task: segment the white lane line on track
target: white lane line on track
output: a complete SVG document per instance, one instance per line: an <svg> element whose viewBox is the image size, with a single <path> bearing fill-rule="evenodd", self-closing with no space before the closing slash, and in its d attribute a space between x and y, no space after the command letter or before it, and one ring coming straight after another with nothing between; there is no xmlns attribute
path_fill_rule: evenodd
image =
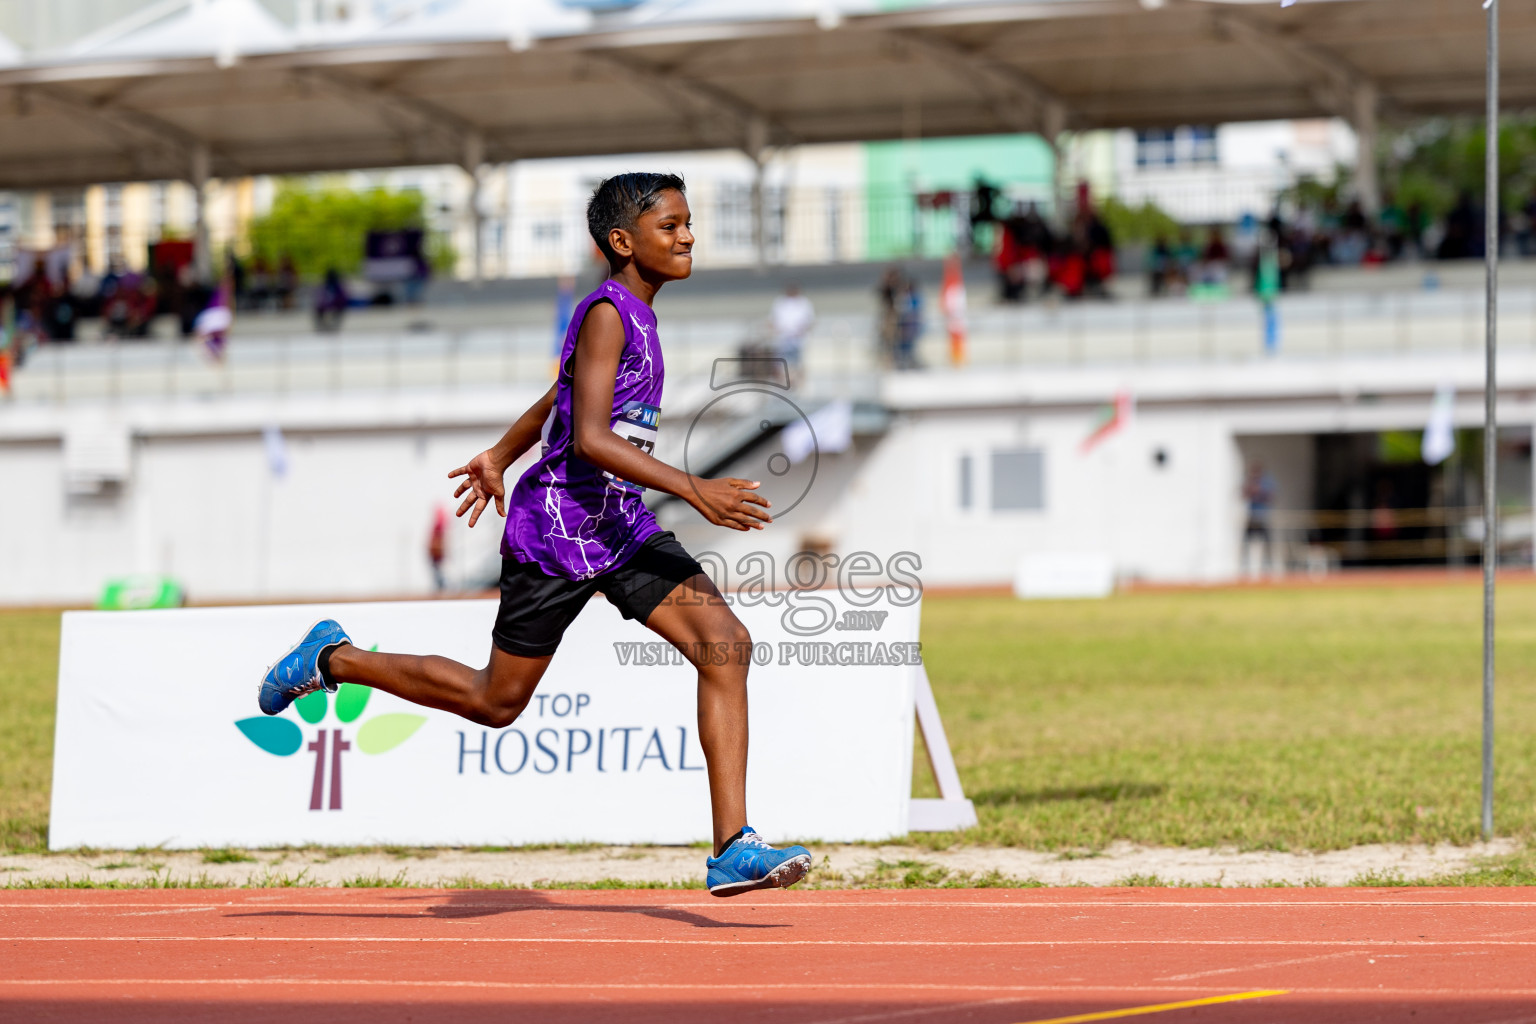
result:
<svg viewBox="0 0 1536 1024"><path fill-rule="evenodd" d="M805 1024L869 1024L873 1022L894 1020L967 1009L978 1009L990 1006L1018 1002L1024 994L1019 993L1013 995L984 1000L972 1000L956 1003L934 1004L901 1010L869 1013L810 1021Z"/></svg>
<svg viewBox="0 0 1536 1024"><path fill-rule="evenodd" d="M633 984L622 981L464 981L458 978L432 982L414 978L44 978L16 979L0 978L0 989L60 989L71 986L202 986L265 987L276 992L294 987L366 987L370 989L479 989L515 992L544 989L563 991L614 990L621 992L795 992L802 990L859 990L866 993L900 989L904 992L990 992L1050 995L1057 993L1189 993L1193 995L1230 992L1230 987L1194 986L1167 986L1163 984L1078 984L1074 986L1001 986L997 984L929 983L922 981L805 981L767 981L763 983L715 983L711 981L637 981ZM1292 995L1368 995L1395 998L1427 998L1475 995L1501 999L1505 996L1536 996L1536 989L1427 989L1393 989L1296 986L1289 990Z"/></svg>
<svg viewBox="0 0 1536 1024"><path fill-rule="evenodd" d="M984 940L732 939L562 937L540 936L515 937L503 936L290 936L244 935L191 936L173 935L91 936L0 936L0 942L79 943L116 942L198 942L397 943L422 943L568 945L643 945L727 947L756 946L772 947L799 946L894 947L1043 947L1076 946L1107 947L1146 946L1279 947L1340 947L1354 949L1405 948L1536 947L1536 940L1467 939L1463 940L1409 940L1211 939L1057 939Z"/></svg>
<svg viewBox="0 0 1536 1024"><path fill-rule="evenodd" d="M1351 957L1363 956L1372 951L1372 947L1368 947L1308 957L1260 963L1161 977L1155 980L1172 982L1183 981L1248 971L1266 970L1272 968L1297 965Z"/></svg>
<svg viewBox="0 0 1536 1024"><path fill-rule="evenodd" d="M295 987L363 987L381 989L471 989L519 991L540 990L571 991L765 991L915 991L1040 994L1115 993L1187 993L1193 995L1230 992L1230 987L1147 984L1039 985L991 985L987 984L888 982L867 983L827 982L702 983L680 982L511 982L472 980L317 978L301 979L279 978L190 978L172 979L142 978L52 979L0 979L0 992L8 988L59 988L83 986L266 987L276 992ZM1291 995L1365 995L1384 998L1487 997L1536 997L1536 988L1500 988L1478 987L1475 992L1460 988L1291 987Z"/></svg>
<svg viewBox="0 0 1536 1024"><path fill-rule="evenodd" d="M960 900L865 903L860 901L795 902L789 900L752 904L759 907L806 910L839 908L879 909L898 908L946 911L961 908L1057 909L1091 910L1097 908L1188 909L1303 909L1325 907L1342 907L1379 909L1460 907L1536 909L1536 898L1526 901L1314 901L1289 903L1274 901L1211 902L1183 901L1006 902L1002 901L978 902ZM199 906L221 907L346 908L403 908L420 904L420 898L402 897L397 901L286 901L228 900ZM0 909L86 909L119 910L123 907L162 906L187 906L186 901L138 901L119 903L75 901L63 902L40 900L31 902L0 902ZM438 895L430 906L493 908L565 909L583 906L582 901L554 899L462 902ZM620 904L625 907L675 909L722 908L713 902Z"/></svg>

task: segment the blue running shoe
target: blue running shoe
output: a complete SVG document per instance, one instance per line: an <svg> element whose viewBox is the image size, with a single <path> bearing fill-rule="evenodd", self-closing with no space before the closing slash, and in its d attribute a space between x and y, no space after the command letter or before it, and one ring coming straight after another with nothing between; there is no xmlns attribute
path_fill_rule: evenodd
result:
<svg viewBox="0 0 1536 1024"><path fill-rule="evenodd" d="M811 867L813 857L805 847L796 845L776 850L750 827L746 827L719 857L707 859L707 885L711 894L718 897L727 897L754 890L775 887L787 887L799 881Z"/></svg>
<svg viewBox="0 0 1536 1024"><path fill-rule="evenodd" d="M326 647L352 642L337 621L326 619L315 623L301 640L268 669L259 687L259 706L266 715L277 715L298 698L323 688L330 692L335 692L335 685L326 685L320 672L318 662L321 651Z"/></svg>

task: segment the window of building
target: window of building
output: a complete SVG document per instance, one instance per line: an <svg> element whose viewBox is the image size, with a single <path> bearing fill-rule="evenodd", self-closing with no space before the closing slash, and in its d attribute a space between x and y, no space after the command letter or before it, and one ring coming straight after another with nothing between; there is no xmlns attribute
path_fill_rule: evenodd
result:
<svg viewBox="0 0 1536 1024"><path fill-rule="evenodd" d="M0 279L9 280L15 276L16 247L20 233L20 212L15 197L8 193L0 193Z"/></svg>
<svg viewBox="0 0 1536 1024"><path fill-rule="evenodd" d="M716 244L723 249L749 249L754 246L752 188L749 183L723 182L717 188L715 235ZM783 187L764 187L764 222L765 242L770 253L777 252L783 246L786 196Z"/></svg>
<svg viewBox="0 0 1536 1024"><path fill-rule="evenodd" d="M971 455L965 454L959 458L959 507L966 510L971 509L973 502L973 461Z"/></svg>
<svg viewBox="0 0 1536 1024"><path fill-rule="evenodd" d="M123 233L123 186L119 184L107 184L104 189L104 219L106 256L109 266L114 266L121 262L124 256Z"/></svg>
<svg viewBox="0 0 1536 1024"><path fill-rule="evenodd" d="M1175 155L1172 130L1149 129L1136 132L1136 163L1139 168L1155 168L1175 165Z"/></svg>
<svg viewBox="0 0 1536 1024"><path fill-rule="evenodd" d="M993 511L1043 510L1045 506L1044 467L1044 452L1038 449L1021 449L1017 450L994 450L991 454L991 507Z"/></svg>
<svg viewBox="0 0 1536 1024"><path fill-rule="evenodd" d="M1211 126L1192 126L1187 129L1188 137L1188 155L1187 162L1194 165L1215 165L1218 158L1215 127Z"/></svg>
<svg viewBox="0 0 1536 1024"><path fill-rule="evenodd" d="M86 220L85 196L83 190L54 191L51 198L55 245L68 245L84 239Z"/></svg>
<svg viewBox="0 0 1536 1024"><path fill-rule="evenodd" d="M1216 165L1218 158L1215 127L1211 126L1183 126L1173 129L1149 129L1136 131L1136 164L1138 168L1151 169Z"/></svg>

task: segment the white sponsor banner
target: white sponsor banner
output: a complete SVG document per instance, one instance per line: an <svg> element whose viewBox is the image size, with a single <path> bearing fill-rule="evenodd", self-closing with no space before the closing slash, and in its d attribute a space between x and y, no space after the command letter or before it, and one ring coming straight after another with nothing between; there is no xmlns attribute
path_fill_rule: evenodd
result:
<svg viewBox="0 0 1536 1024"><path fill-rule="evenodd" d="M574 622L526 712L512 727L497 731L372 690L345 684L337 695L311 695L273 719L256 708L256 687L267 666L319 618L336 617L362 648L447 656L478 667L487 660L496 601L480 600L65 613L62 632L50 848L317 844L508 845L549 842L688 843L710 838L709 790L696 728L696 671L651 633L598 598ZM736 608L756 643L750 681L749 815L753 826L774 840L882 840L908 831L919 605L858 607L829 592L793 595L794 616L784 603Z"/></svg>

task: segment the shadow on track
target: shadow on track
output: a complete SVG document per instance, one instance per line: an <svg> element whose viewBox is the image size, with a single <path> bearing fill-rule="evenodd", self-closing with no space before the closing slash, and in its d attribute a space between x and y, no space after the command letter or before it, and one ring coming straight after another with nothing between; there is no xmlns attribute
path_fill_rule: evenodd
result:
<svg viewBox="0 0 1536 1024"><path fill-rule="evenodd" d="M635 914L706 929L771 929L791 927L787 924L719 920L696 912L665 906L598 904L567 904L551 899L549 891L529 889L525 890L446 890L446 899L436 894L413 893L384 897L401 901L401 911L350 911L340 907L334 910L286 910L276 909L225 914L229 918L258 918L291 917L297 918L428 919L447 920L474 919L530 911ZM439 900L424 907L410 905L430 900Z"/></svg>

